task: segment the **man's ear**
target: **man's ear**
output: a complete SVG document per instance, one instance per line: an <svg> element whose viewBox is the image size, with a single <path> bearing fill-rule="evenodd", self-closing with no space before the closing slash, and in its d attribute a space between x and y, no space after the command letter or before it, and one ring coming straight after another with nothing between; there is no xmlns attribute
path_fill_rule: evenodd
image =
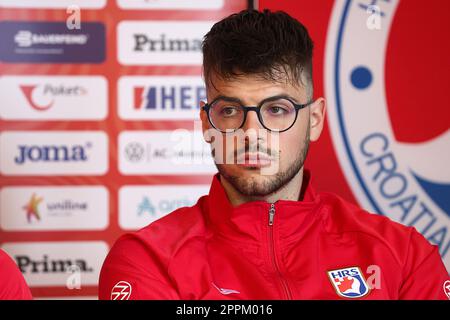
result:
<svg viewBox="0 0 450 320"><path fill-rule="evenodd" d="M203 136L205 140L207 143L211 143L211 140L209 136L207 136L208 129L210 129L210 126L206 112L202 109L205 104L207 104L203 101L200 101L200 113L199 113L202 124L202 128Z"/></svg>
<svg viewBox="0 0 450 320"><path fill-rule="evenodd" d="M324 98L320 97L313 102L310 106L310 141L317 141L319 138L323 129L324 124L325 120L326 108L326 101Z"/></svg>

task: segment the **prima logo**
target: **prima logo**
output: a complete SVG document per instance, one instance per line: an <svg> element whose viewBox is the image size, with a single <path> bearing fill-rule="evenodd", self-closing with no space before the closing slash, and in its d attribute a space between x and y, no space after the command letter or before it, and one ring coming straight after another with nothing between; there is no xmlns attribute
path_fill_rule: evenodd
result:
<svg viewBox="0 0 450 320"><path fill-rule="evenodd" d="M18 266L22 273L26 274L29 273L65 273L74 265L78 266L81 272L90 273L94 271L92 267L88 265L88 262L84 259L53 259L44 254L41 259L35 259L28 255L17 255L14 257Z"/></svg>
<svg viewBox="0 0 450 320"><path fill-rule="evenodd" d="M223 7L224 0L197 0L193 1L179 0L131 0L117 0L118 6L123 9L130 9L167 10L217 10Z"/></svg>
<svg viewBox="0 0 450 320"><path fill-rule="evenodd" d="M213 24L213 21L168 21L160 22L156 21L148 22L122 21L118 26L118 38L117 45L118 59L121 64L128 65L201 65L202 60L201 45L203 36L208 32Z"/></svg>
<svg viewBox="0 0 450 320"><path fill-rule="evenodd" d="M92 146L92 142L87 142L84 146L80 145L67 146L63 145L45 145L41 146L37 145L17 145L18 153L14 159L15 164L24 164L29 161L30 162L83 162L88 160L87 152Z"/></svg>
<svg viewBox="0 0 450 320"><path fill-rule="evenodd" d="M157 37L151 37L150 35L142 34L135 34L134 36L135 42L134 51L156 51L163 52L167 51L172 52L201 52L201 45L202 41L201 38L180 38L170 37L165 34L161 34Z"/></svg>
<svg viewBox="0 0 450 320"><path fill-rule="evenodd" d="M93 285L98 285L98 279L102 264L108 252L108 246L105 242L97 241L84 241L72 242L66 241L58 242L54 241L48 242L25 242L3 243L1 248L10 255L16 262L19 268L24 275L28 285L31 287L56 286L65 287L74 273L81 276L76 283L70 283L76 286Z"/></svg>

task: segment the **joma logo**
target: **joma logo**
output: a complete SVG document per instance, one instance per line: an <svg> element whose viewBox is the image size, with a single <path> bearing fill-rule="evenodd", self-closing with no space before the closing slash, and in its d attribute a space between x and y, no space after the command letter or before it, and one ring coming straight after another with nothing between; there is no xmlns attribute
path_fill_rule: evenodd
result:
<svg viewBox="0 0 450 320"><path fill-rule="evenodd" d="M14 159L15 164L23 164L28 161L33 162L80 162L88 160L86 149L91 147L91 143L87 143L86 146L76 145L70 147L66 146L47 145L43 146L33 145L19 145L18 148L19 153Z"/></svg>

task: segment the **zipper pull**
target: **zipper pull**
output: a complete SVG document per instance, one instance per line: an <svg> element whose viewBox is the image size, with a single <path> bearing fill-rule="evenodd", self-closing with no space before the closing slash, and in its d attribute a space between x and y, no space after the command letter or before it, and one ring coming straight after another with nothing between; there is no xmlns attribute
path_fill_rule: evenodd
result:
<svg viewBox="0 0 450 320"><path fill-rule="evenodd" d="M274 222L275 209L275 205L276 204L272 203L270 208L269 211L269 226L272 226Z"/></svg>

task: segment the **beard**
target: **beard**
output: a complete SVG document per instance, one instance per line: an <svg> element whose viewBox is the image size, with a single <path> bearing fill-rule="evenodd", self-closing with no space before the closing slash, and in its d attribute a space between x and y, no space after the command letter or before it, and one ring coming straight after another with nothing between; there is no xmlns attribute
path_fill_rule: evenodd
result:
<svg viewBox="0 0 450 320"><path fill-rule="evenodd" d="M281 189L293 179L303 167L308 151L310 138L309 133L310 129L309 125L304 139L303 146L299 151L294 161L287 165L286 169L279 171L272 175L255 175L251 177L244 177L241 175L234 175L227 170L228 165L218 164L216 162L216 166L221 176L225 179L240 193L246 196L253 196L260 197L269 195Z"/></svg>

